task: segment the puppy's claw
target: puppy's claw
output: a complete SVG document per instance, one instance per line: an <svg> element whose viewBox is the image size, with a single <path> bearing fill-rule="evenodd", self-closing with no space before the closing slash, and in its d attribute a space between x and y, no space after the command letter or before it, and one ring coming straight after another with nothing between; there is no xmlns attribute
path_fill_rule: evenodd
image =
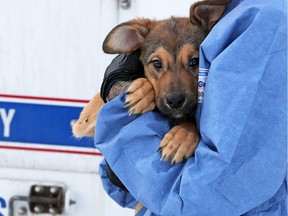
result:
<svg viewBox="0 0 288 216"><path fill-rule="evenodd" d="M131 109L133 110L129 110L128 115L131 116L131 115L135 114L135 109Z"/></svg>
<svg viewBox="0 0 288 216"><path fill-rule="evenodd" d="M160 160L162 161L166 159L167 155L166 157L166 154L163 154Z"/></svg>
<svg viewBox="0 0 288 216"><path fill-rule="evenodd" d="M125 108L129 107L130 103L131 102L127 101L124 103L124 107L127 107Z"/></svg>
<svg viewBox="0 0 288 216"><path fill-rule="evenodd" d="M177 163L176 160L173 159L171 163L171 166L173 166Z"/></svg>
<svg viewBox="0 0 288 216"><path fill-rule="evenodd" d="M162 152L163 147L160 146L157 150L157 152Z"/></svg>

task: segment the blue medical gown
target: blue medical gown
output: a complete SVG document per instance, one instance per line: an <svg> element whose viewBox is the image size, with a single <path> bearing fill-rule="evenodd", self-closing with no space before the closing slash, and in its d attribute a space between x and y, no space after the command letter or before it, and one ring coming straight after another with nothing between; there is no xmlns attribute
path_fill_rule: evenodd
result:
<svg viewBox="0 0 288 216"><path fill-rule="evenodd" d="M139 202L146 206L137 214L148 216L156 215L167 216L222 216L255 215L287 216L286 200L287 188L286 180L287 150L287 38L285 0L243 0L234 8L230 7L228 12L215 26L200 47L200 69L209 73L206 83L203 100L199 101L197 113L197 120L201 136L201 140L194 156L184 163L170 167L170 161L160 161L161 155L156 151L163 136L170 128L169 121L158 112L150 112L140 116L133 115L129 117L127 111L123 106L125 95L121 95L103 107L98 117L95 139L95 145L102 153L112 169L129 191L129 193L120 189L112 184L107 176L104 161L100 166L101 177L105 189L110 196L122 206L133 208Z"/></svg>

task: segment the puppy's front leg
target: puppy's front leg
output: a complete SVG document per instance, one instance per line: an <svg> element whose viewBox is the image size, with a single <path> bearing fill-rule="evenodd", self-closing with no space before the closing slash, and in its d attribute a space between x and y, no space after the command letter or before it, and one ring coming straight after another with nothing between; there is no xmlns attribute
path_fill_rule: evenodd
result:
<svg viewBox="0 0 288 216"><path fill-rule="evenodd" d="M162 154L162 160L168 160L168 159L172 160L171 165L173 165L177 163L179 163L193 155L196 148L199 142L200 136L195 124L196 123L191 121L187 121L173 127L164 137L160 144L160 146L159 150L161 150Z"/></svg>
<svg viewBox="0 0 288 216"><path fill-rule="evenodd" d="M139 78L135 80L131 83L131 84L127 90L127 96L126 98L125 105L129 110L129 115L136 114L142 114L149 111L153 110L155 107L155 93L154 89L152 85L148 79L144 78Z"/></svg>

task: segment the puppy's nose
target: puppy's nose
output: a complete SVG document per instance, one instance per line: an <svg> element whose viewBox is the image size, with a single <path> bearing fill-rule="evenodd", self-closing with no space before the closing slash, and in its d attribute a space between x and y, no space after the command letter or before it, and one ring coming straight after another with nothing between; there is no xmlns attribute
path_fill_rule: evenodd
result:
<svg viewBox="0 0 288 216"><path fill-rule="evenodd" d="M176 94L170 94L166 96L166 102L169 107L173 109L180 108L182 107L185 102L186 98L184 94L178 93L174 93Z"/></svg>

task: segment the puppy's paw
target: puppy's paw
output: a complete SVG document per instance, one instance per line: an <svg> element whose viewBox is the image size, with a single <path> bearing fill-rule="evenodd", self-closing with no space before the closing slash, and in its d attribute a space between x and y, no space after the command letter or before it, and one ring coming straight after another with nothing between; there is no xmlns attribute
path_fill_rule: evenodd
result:
<svg viewBox="0 0 288 216"><path fill-rule="evenodd" d="M131 83L131 84L127 90L127 95L125 103L125 105L128 109L129 113L129 115L134 114L142 114L149 111L153 110L155 107L155 92L151 83L145 78L139 78L135 80Z"/></svg>
<svg viewBox="0 0 288 216"><path fill-rule="evenodd" d="M162 156L161 160L172 160L171 165L182 162L182 161L187 159L193 155L196 148L199 142L200 136L198 131L194 122L184 122L180 124L176 126L175 126L166 134L161 142L159 150L160 151L162 152Z"/></svg>

